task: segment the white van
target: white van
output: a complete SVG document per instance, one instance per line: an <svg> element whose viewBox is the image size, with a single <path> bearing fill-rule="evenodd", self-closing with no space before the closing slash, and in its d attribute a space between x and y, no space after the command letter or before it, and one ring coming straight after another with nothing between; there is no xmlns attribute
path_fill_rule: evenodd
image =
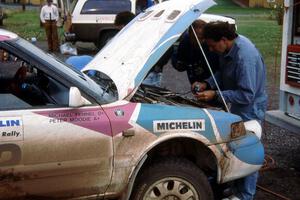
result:
<svg viewBox="0 0 300 200"><path fill-rule="evenodd" d="M152 4L153 4L153 0L87 0L73 0L72 3L66 6L69 11L71 17L70 26L66 32L65 37L67 41L73 41L94 42L98 48L102 48L106 44L109 39L115 35L118 30L114 25L114 21L116 16L119 12L126 11L130 11L135 14L145 9ZM161 2L162 0L156 1Z"/></svg>

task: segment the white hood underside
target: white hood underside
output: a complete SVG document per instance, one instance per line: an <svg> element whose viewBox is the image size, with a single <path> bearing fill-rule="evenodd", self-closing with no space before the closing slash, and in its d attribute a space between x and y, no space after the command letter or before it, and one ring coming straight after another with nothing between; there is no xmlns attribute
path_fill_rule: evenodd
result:
<svg viewBox="0 0 300 200"><path fill-rule="evenodd" d="M123 99L130 95L141 83L151 68L167 50L180 36L188 27L195 20L208 8L215 4L213 0L169 0L149 8L143 13L139 15L133 20L108 43L95 57L82 71L90 70L94 70L102 72L111 78L114 82L118 91L118 98Z"/></svg>

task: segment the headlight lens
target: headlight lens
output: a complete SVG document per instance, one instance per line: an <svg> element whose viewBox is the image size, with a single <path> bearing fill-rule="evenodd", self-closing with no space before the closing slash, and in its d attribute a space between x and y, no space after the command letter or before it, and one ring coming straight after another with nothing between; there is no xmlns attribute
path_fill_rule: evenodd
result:
<svg viewBox="0 0 300 200"><path fill-rule="evenodd" d="M233 139L241 136L246 135L246 131L243 121L239 121L241 122L238 122L231 124L231 139Z"/></svg>

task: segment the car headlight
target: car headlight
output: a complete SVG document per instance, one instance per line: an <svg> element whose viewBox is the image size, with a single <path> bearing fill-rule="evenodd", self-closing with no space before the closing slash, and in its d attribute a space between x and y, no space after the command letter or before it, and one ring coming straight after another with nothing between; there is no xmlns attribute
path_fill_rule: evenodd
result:
<svg viewBox="0 0 300 200"><path fill-rule="evenodd" d="M262 132L262 128L260 123L256 120L249 120L251 121L244 122L245 128L248 131L253 132L260 140L261 138Z"/></svg>
<svg viewBox="0 0 300 200"><path fill-rule="evenodd" d="M231 124L231 139L233 139L241 136L246 135L246 130L244 124L244 122L242 121L234 123Z"/></svg>

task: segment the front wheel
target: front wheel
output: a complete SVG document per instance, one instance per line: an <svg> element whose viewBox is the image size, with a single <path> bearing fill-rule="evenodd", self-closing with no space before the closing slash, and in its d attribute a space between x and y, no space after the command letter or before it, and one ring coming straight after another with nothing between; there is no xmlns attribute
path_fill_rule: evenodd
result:
<svg viewBox="0 0 300 200"><path fill-rule="evenodd" d="M131 196L131 200L208 200L213 199L213 194L210 186L208 182L207 178L202 171L191 162L187 160L183 159L168 159L153 165L144 171L138 178L134 188Z"/></svg>

